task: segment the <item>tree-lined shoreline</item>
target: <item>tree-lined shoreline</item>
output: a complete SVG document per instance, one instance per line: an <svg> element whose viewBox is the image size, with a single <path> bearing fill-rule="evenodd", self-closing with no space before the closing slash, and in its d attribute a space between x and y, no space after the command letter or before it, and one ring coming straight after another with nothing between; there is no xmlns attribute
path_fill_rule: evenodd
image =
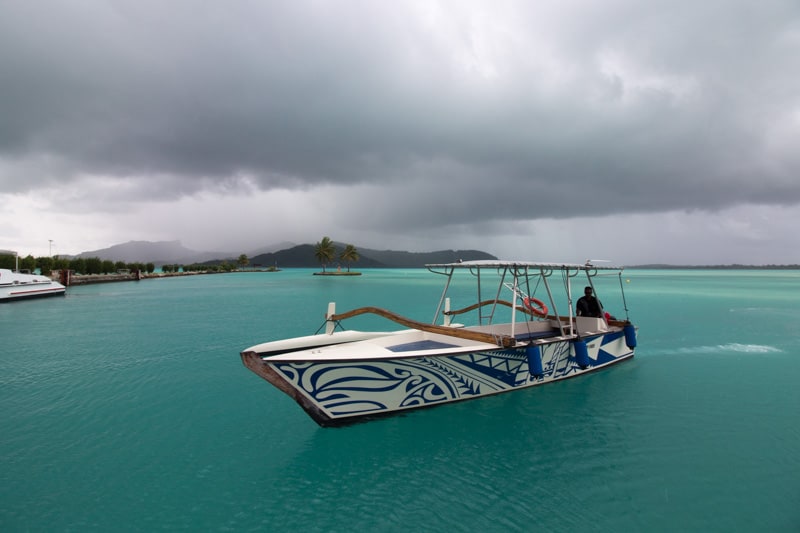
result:
<svg viewBox="0 0 800 533"><path fill-rule="evenodd" d="M67 259L56 256L52 257L35 257L30 255L19 258L19 270L33 272L37 270L44 276L51 276L54 272L69 271L82 276L119 274L125 272L137 272L150 275L156 273L157 268L161 273L194 272L225 272L236 271L239 267L235 264L224 261L217 265L201 264L197 263L188 265L176 264L163 264L158 269L154 263L128 262L105 260L96 257L90 258L77 258ZM16 268L16 258L11 255L0 255L0 268L6 268L12 270Z"/></svg>

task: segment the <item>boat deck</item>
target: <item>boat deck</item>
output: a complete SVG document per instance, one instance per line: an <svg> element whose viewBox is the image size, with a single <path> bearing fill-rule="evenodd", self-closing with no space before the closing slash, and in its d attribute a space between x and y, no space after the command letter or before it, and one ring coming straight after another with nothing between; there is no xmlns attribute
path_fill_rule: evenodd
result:
<svg viewBox="0 0 800 533"><path fill-rule="evenodd" d="M432 350L458 347L458 344L448 343L430 339L421 340L403 343L391 346L386 346L386 349L396 353L405 352L427 350ZM540 339L560 336L560 332L556 330L541 332L533 332L516 335L515 339L522 342L535 339Z"/></svg>

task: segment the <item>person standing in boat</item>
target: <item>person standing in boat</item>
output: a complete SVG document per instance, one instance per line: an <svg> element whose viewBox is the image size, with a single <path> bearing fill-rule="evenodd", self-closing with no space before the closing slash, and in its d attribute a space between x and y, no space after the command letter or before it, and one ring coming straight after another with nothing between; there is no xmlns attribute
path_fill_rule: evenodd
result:
<svg viewBox="0 0 800 533"><path fill-rule="evenodd" d="M577 316L591 317L598 318L602 317L602 304L597 298L592 295L593 291L591 285L584 288L584 296L577 301L576 308L576 312Z"/></svg>

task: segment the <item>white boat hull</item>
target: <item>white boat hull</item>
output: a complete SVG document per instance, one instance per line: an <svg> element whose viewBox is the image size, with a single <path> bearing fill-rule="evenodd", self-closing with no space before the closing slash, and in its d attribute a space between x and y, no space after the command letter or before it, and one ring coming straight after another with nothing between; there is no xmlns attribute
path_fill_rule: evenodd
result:
<svg viewBox="0 0 800 533"><path fill-rule="evenodd" d="M289 395L321 426L340 425L407 410L487 396L535 386L587 373L633 357L633 349L628 347L622 329L580 339L587 344L588 364L580 365L574 349L575 339L539 343L541 366L532 364L527 346L504 349L489 345L474 350L462 345L445 349L454 339L417 332L405 333L421 339L410 341L402 335L392 338L399 343L387 347L395 350L392 357L360 358L367 352L376 353L376 343L368 340L336 346L332 349L317 347L300 353L266 356L252 349L242 352L242 360L247 367ZM404 350L403 346L434 346L432 350ZM316 350L318 357L310 357Z"/></svg>

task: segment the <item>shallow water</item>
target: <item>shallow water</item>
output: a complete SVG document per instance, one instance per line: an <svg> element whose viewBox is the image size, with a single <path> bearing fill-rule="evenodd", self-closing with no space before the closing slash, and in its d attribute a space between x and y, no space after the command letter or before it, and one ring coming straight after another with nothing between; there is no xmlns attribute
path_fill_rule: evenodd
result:
<svg viewBox="0 0 800 533"><path fill-rule="evenodd" d="M637 354L633 360L580 378L490 398L439 407L339 429L319 429L292 400L244 368L237 352L257 342L313 333L323 322L327 301L336 301L340 311L366 305L385 307L419 320L431 321L444 279L422 270L367 270L362 277L326 279L302 269L271 273L240 273L73 287L65 297L0 305L0 330L4 346L0 360L0 531L276 530L281 531L529 531L533 530L800 531L800 396L800 312L798 271L625 271L625 288L631 319L640 327ZM392 329L383 319L358 317L352 326ZM622 303L611 298L604 304L620 315Z"/></svg>

